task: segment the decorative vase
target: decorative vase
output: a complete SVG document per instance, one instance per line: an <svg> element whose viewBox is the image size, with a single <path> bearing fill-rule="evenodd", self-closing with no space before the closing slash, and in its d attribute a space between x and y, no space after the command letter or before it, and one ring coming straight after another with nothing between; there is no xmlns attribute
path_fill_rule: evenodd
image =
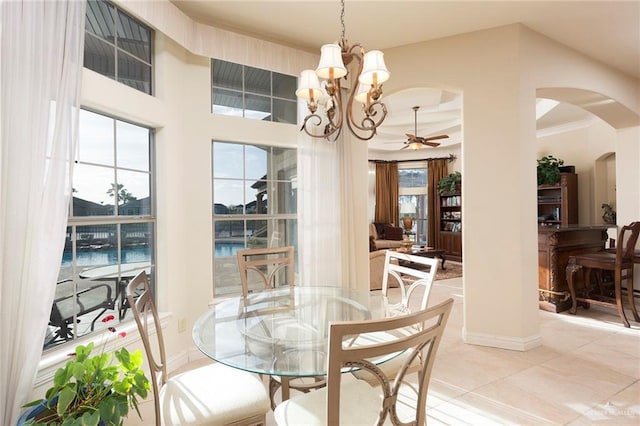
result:
<svg viewBox="0 0 640 426"><path fill-rule="evenodd" d="M33 419L44 412L47 408L44 399L41 404L31 407L24 411L20 417L17 422L17 426L21 426L27 421Z"/></svg>

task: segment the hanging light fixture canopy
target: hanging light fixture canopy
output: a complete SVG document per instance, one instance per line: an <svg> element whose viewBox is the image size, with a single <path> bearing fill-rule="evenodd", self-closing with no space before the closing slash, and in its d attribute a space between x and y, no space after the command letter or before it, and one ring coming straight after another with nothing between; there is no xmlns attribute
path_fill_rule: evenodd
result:
<svg viewBox="0 0 640 426"><path fill-rule="evenodd" d="M310 114L305 117L301 130L310 136L334 141L339 137L345 120L352 134L361 140L369 140L375 136L376 131L387 115L387 108L381 100L383 83L389 79L390 74L385 65L383 52L376 50L366 52L360 44L349 45L345 37L344 11L345 1L341 0L341 41L337 44L326 44L322 46L319 64L316 70L305 70L301 73L296 94L299 98L306 100ZM340 81L341 77L347 79L349 72L347 67L355 57L358 64L357 81L352 82L345 112ZM362 116L358 123L353 115L353 100L362 104ZM326 114L324 118L316 113L319 104L323 106ZM325 122L323 132L314 132L312 128L321 126Z"/></svg>

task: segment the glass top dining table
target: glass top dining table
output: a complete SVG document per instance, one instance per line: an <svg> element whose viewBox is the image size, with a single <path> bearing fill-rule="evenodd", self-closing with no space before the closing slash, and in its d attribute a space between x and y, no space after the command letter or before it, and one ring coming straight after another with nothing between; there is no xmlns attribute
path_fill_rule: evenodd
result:
<svg viewBox="0 0 640 426"><path fill-rule="evenodd" d="M196 345L204 354L216 361L235 368L262 374L295 377L314 377L326 374L326 356L328 340L329 323L335 321L351 321L384 318L387 314L384 297L379 294L366 291L359 291L335 287L322 287L289 286L226 299L214 305L197 320L193 329L193 338Z"/></svg>

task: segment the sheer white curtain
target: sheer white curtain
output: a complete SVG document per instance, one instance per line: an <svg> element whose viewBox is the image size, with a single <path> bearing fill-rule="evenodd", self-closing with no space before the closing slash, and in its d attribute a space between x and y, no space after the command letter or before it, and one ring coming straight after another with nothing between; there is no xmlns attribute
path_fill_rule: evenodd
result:
<svg viewBox="0 0 640 426"><path fill-rule="evenodd" d="M81 1L2 1L0 5L0 185L0 393L0 425L14 424L30 391L40 358L44 336L51 308L64 243L73 159L75 149L83 50L85 2Z"/></svg>
<svg viewBox="0 0 640 426"><path fill-rule="evenodd" d="M298 138L298 259L301 285L315 285L338 286L343 282L342 271L341 240L341 185L339 149L340 140L334 144L328 143L321 139L313 139L301 132Z"/></svg>

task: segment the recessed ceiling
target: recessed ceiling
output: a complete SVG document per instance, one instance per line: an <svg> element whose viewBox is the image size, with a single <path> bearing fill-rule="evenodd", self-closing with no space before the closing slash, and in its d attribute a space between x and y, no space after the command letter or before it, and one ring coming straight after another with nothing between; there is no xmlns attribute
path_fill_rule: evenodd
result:
<svg viewBox="0 0 640 426"><path fill-rule="evenodd" d="M345 8L346 38L353 43L360 42L369 49L383 49L516 23L521 23L532 29L635 78L640 78L640 1L357 1L347 0ZM175 5L194 20L206 24L317 53L322 44L339 41L340 35L340 2L336 0L264 1L209 1L171 0ZM390 150L401 149L406 138L405 133L413 133L414 125L413 106L420 106L418 113L418 136L425 137L445 133L451 138L438 141L444 146L460 143L461 97L457 94L437 89L418 88L383 96L390 113L373 141L368 142L371 149ZM565 103L559 103L538 120L538 134L582 125L595 117L584 110Z"/></svg>
<svg viewBox="0 0 640 426"><path fill-rule="evenodd" d="M534 30L636 78L640 78L640 1L386 1L348 1L345 5L346 38L352 42L360 42L369 49L383 49L516 23L521 23ZM195 21L317 52L322 44L338 41L340 37L340 2L336 0L296 1L214 1L172 0L174 4Z"/></svg>

